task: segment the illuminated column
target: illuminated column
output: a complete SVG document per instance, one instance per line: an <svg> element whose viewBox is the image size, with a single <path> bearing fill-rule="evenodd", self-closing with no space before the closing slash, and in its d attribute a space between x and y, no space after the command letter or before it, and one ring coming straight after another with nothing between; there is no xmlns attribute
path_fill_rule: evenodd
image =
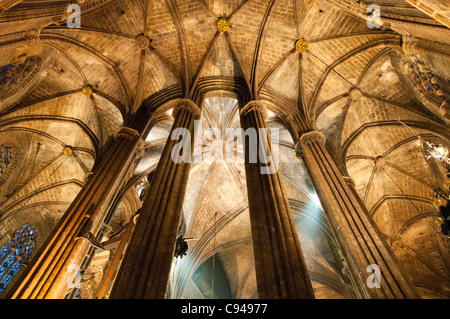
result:
<svg viewBox="0 0 450 319"><path fill-rule="evenodd" d="M11 292L9 297L13 299L59 299L64 297L73 278L71 274L76 273L91 244L87 238L79 236L82 232L91 234L95 236L99 231L112 202L127 178L138 156L142 155L143 147L143 140L138 132L128 127L121 127L115 136L115 141L57 225L32 265L28 268ZM70 156L71 150L65 148L65 154Z"/></svg>
<svg viewBox="0 0 450 319"><path fill-rule="evenodd" d="M305 299L314 298L313 290L308 273L299 240L297 231L289 204L283 189L281 176L277 169L271 173L265 173L267 158L260 159L261 149L258 150L257 162L251 161L252 141L248 143L243 139L245 146L245 166L253 244L258 292L258 297L262 299ZM272 146L267 131L262 131L258 129L266 129L267 111L264 105L256 101L251 101L241 109L241 125L245 132L256 128L258 147L263 144L263 149L267 149L267 155L272 157L273 165Z"/></svg>
<svg viewBox="0 0 450 319"><path fill-rule="evenodd" d="M303 134L296 145L297 158L302 158L308 171L324 209L337 238L342 238L348 251L343 253L349 255L347 261L351 263L349 269L360 273L352 274L353 279L357 281L355 285L361 298L410 298L415 299L420 298L414 287L373 221L370 217L364 205L357 194L341 173L325 147L325 137L320 131L314 131ZM377 282L377 265L379 269L379 286Z"/></svg>
<svg viewBox="0 0 450 319"><path fill-rule="evenodd" d="M192 157L194 134L194 120L200 117L200 108L189 100L184 100L173 110L174 124L161 156L142 206L139 217L110 295L110 299L163 299L165 295L171 266L174 256L175 245L190 168L190 162ZM182 141L178 141L180 129L185 132ZM180 162L181 158L177 156L182 148L184 160ZM176 135L177 140L172 140L172 135Z"/></svg>

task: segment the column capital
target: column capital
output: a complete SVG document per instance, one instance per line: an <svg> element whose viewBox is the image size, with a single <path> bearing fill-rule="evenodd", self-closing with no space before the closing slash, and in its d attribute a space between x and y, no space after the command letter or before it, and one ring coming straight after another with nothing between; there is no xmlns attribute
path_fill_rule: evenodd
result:
<svg viewBox="0 0 450 319"><path fill-rule="evenodd" d="M320 144L325 145L326 139L325 135L319 131L313 131L305 133L300 137L299 142L304 145L309 145L314 142L316 142Z"/></svg>
<svg viewBox="0 0 450 319"><path fill-rule="evenodd" d="M121 137L130 140L134 140L140 137L141 136L137 130L136 132L136 130L126 126L123 126L119 128L115 135L116 138Z"/></svg>
<svg viewBox="0 0 450 319"><path fill-rule="evenodd" d="M402 37L402 49L405 54L409 55L418 53L418 50L419 40L413 37L409 36L406 36Z"/></svg>
<svg viewBox="0 0 450 319"><path fill-rule="evenodd" d="M149 108L145 108L145 113L148 117L151 120L154 116L155 118L155 112L154 110Z"/></svg>
<svg viewBox="0 0 450 319"><path fill-rule="evenodd" d="M258 111L262 114L264 121L267 121L268 117L269 117L267 107L259 100L253 100L249 102L240 110L240 115L243 116L247 115L249 112L254 111Z"/></svg>
<svg viewBox="0 0 450 319"><path fill-rule="evenodd" d="M353 178L352 177L343 175L344 176L342 176L344 180L347 184L349 186L355 189L356 187L356 185Z"/></svg>
<svg viewBox="0 0 450 319"><path fill-rule="evenodd" d="M174 119L175 119L178 113L182 108L192 113L196 117L194 118L199 118L201 115L201 111L200 109L192 100L188 99L181 99L174 108L173 111L172 115Z"/></svg>
<svg viewBox="0 0 450 319"><path fill-rule="evenodd" d="M303 160L304 153L302 148L300 138L295 145L294 152L295 150L295 156L297 160Z"/></svg>
<svg viewBox="0 0 450 319"><path fill-rule="evenodd" d="M444 100L441 104L439 108L439 112L441 116L449 120L450 120L450 102L449 104L448 100Z"/></svg>

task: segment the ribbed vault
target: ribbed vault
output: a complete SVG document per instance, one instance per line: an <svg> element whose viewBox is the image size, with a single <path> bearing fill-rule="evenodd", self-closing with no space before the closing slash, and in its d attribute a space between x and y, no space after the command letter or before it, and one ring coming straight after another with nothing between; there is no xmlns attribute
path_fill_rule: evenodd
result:
<svg viewBox="0 0 450 319"><path fill-rule="evenodd" d="M445 171L440 163L424 158L424 140L449 146L449 30L444 18L434 18L406 1L370 1L381 6L383 25L380 29L367 27L367 4L363 1L341 0L308 1L304 0L86 0L81 4L81 29L67 27L66 1L43 2L35 0L22 0L0 5L0 66L18 63L26 57L37 56L42 60L39 69L23 87L0 101L0 142L11 146L16 155L6 174L0 177L0 242L6 242L13 230L23 223L33 223L38 228L39 244L43 243L107 150L118 128L131 122L136 114L155 114L143 129L146 151L129 177L108 216L113 232L122 229L140 206L136 185L151 178L173 122L171 111L179 99L188 98L201 105L203 127L238 127L237 104L254 99L260 99L271 112L270 126L282 129L281 170L317 295L322 298L354 298L346 280L345 267L337 262L331 233L318 205L312 200L305 168L294 157L294 144L305 131L319 130L325 134L329 151L343 173L353 179L356 192L424 298L448 298L449 258L448 241L437 233L432 210L433 189L441 185ZM191 254L185 260L186 274L173 276L172 297L202 296L189 277L200 265L214 255L221 259L235 298L257 297L243 165L196 163L192 168L183 214L183 230L188 237L193 237ZM436 87L432 92L411 73L406 72L405 65L418 65L425 73L433 75ZM220 101L236 97L226 118L218 119ZM309 40L308 50L300 55L293 46L299 37ZM221 16L230 19L230 30L219 33L215 23ZM108 255L97 260L96 276L101 276ZM63 153L66 146L72 150L72 154ZM93 297L92 289L83 293Z"/></svg>

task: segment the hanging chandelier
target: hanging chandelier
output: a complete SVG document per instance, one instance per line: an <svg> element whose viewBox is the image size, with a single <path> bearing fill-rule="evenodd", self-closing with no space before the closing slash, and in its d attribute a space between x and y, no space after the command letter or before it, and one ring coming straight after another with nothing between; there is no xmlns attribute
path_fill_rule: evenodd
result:
<svg viewBox="0 0 450 319"><path fill-rule="evenodd" d="M436 195L436 198L433 203L433 210L435 214L437 216L435 220L436 224L441 228L441 232L443 235L450 236L450 201L447 197L447 201L446 206L439 197L439 195Z"/></svg>
<svg viewBox="0 0 450 319"><path fill-rule="evenodd" d="M427 159L432 158L434 158L440 162L442 162L446 164L446 165L450 165L449 151L441 144L437 145L433 143L427 142L424 143L429 147L425 151L426 157Z"/></svg>
<svg viewBox="0 0 450 319"><path fill-rule="evenodd" d="M425 154L427 160L433 158L439 162L443 163L447 170L446 175L446 179L443 183L443 189L440 188L434 189L435 197L433 204L433 211L436 217L435 220L436 224L440 227L441 231L440 233L450 238L450 200L449 196L450 188L450 165L449 150L439 143L439 145L425 141L425 144L428 148L424 150Z"/></svg>
<svg viewBox="0 0 450 319"><path fill-rule="evenodd" d="M443 182L444 191L439 188L434 190L435 194L435 198L433 202L433 213L437 216L435 220L436 224L441 228L441 234L445 235L450 237L450 197L447 195L450 191L450 168L448 168L446 175L447 179ZM442 200L446 200L446 204L444 201Z"/></svg>
<svg viewBox="0 0 450 319"><path fill-rule="evenodd" d="M174 257L179 258L177 257L183 258L183 256L187 255L188 245L186 238L183 237L183 235L181 235L177 238L176 243L176 245L174 255Z"/></svg>

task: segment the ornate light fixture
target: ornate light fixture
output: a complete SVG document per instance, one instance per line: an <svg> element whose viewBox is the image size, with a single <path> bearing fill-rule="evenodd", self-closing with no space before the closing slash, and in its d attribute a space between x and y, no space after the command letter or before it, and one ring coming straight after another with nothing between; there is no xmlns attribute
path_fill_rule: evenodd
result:
<svg viewBox="0 0 450 319"><path fill-rule="evenodd" d="M174 255L174 257L179 258L177 257L183 258L183 256L187 255L188 245L188 244L185 238L183 238L183 235L181 235L177 238L176 243L176 245Z"/></svg>
<svg viewBox="0 0 450 319"><path fill-rule="evenodd" d="M450 164L449 151L441 144L437 145L426 141L423 143L429 148L424 150L426 158L427 159L433 158L442 163L446 166L447 171L446 175L447 179L443 183L444 191L440 188L434 189L435 197L433 204L433 211L436 216L435 221L437 225L441 228L441 234L445 235L450 237L450 199L448 195L446 195L450 190ZM443 202L444 199L447 202Z"/></svg>
<svg viewBox="0 0 450 319"><path fill-rule="evenodd" d="M450 168L448 168L446 176L448 180L445 180L443 184L445 191L439 188L434 190L435 194L435 199L433 202L433 213L437 216L435 220L436 224L441 228L441 234L445 235L450 237L450 197L444 194L450 192ZM442 202L446 199L446 203Z"/></svg>
<svg viewBox="0 0 450 319"><path fill-rule="evenodd" d="M445 206L442 201L439 197L440 196L444 198L446 198L437 190L435 190L436 196L436 198L433 203L433 210L435 214L437 216L435 220L436 224L441 228L441 232L443 235L450 236L450 199L448 198L447 197L447 202Z"/></svg>
<svg viewBox="0 0 450 319"><path fill-rule="evenodd" d="M441 144L437 145L433 143L425 142L425 144L430 148L426 150L425 151L426 157L427 159L432 158L434 158L440 162L444 162L446 165L450 165L449 151Z"/></svg>

